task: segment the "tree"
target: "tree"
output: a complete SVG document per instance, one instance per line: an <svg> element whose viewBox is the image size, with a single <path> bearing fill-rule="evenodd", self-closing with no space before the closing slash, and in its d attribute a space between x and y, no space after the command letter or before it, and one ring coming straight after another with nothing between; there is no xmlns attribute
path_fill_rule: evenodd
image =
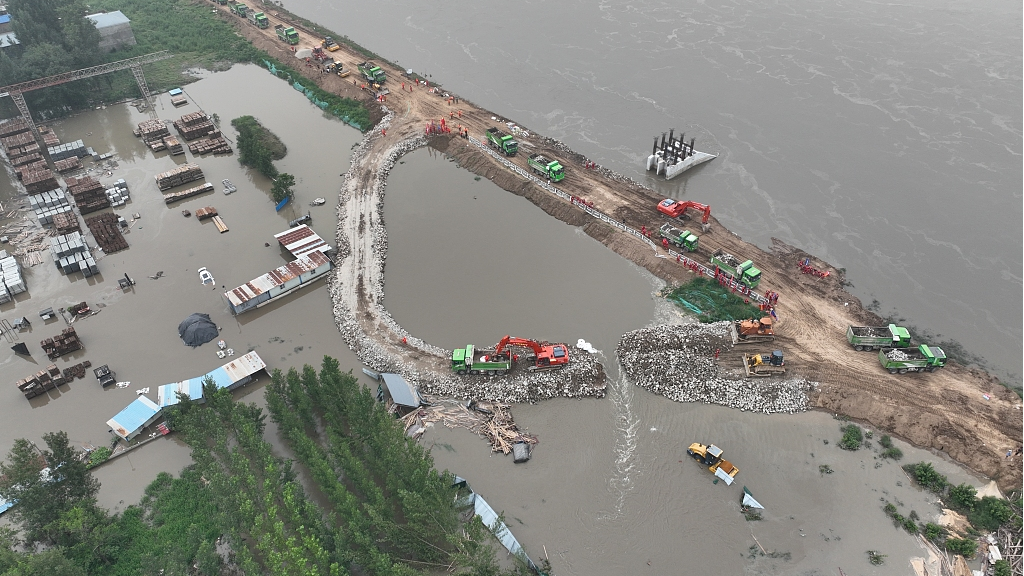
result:
<svg viewBox="0 0 1024 576"><path fill-rule="evenodd" d="M66 432L46 433L43 437L48 449L40 452L26 439L17 439L5 463L0 463L0 496L17 502L10 512L15 521L20 523L27 544L43 543L48 544L72 545L78 542L83 526L97 512L95 498L99 485L69 442ZM49 470L42 474L44 468Z"/></svg>
<svg viewBox="0 0 1024 576"><path fill-rule="evenodd" d="M295 177L287 173L281 173L275 181L272 187L271 192L275 202L280 202L286 198L292 196L293 192L291 189L295 184Z"/></svg>
<svg viewBox="0 0 1024 576"><path fill-rule="evenodd" d="M974 487L966 483L961 484L950 488L949 495L952 504L959 509L967 511L973 510L977 499L977 492Z"/></svg>

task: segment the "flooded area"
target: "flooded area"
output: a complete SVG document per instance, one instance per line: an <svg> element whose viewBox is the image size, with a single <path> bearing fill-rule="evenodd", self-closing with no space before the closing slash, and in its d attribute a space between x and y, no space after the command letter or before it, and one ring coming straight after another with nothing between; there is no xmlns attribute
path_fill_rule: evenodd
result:
<svg viewBox="0 0 1024 576"><path fill-rule="evenodd" d="M683 316L654 297L659 282L583 233L548 216L529 202L467 172L427 148L406 156L390 175L384 209L389 241L386 306L396 320L414 335L438 346L491 345L505 334L571 343L582 337L600 350L610 378L608 398L600 400L553 400L512 409L520 426L541 438L531 461L521 465L492 454L487 443L465 431L434 427L420 441L431 447L438 466L461 475L498 510L534 559L548 555L557 574L683 573L688 565L727 574L823 574L837 564L851 573L906 574L908 558L923 554L914 537L893 527L881 510L885 498L932 521L936 514L933 497L912 487L898 465L876 459L872 451L843 452L835 446L841 423L824 413L764 416L712 406L674 403L623 381L612 354L621 333L657 322L683 322ZM12 384L0 391L0 451L6 453L18 436L38 442L43 433L62 428L76 444L102 446L110 442L106 422L148 386L153 400L159 385L197 376L223 364L212 343L191 350L177 337L177 323L193 312L209 313L229 346L239 351L256 350L272 370L318 363L327 353L358 374L361 365L343 343L333 319L326 283L315 284L266 307L233 317L221 294L290 260L272 237L309 209L314 230L330 242L335 236L335 203L350 149L361 136L354 130L326 117L286 83L253 66L238 66L187 86L190 105L175 109L161 96L155 112L166 121L200 109L218 115L228 137L230 118L252 114L284 141L290 152L276 166L298 178L293 204L275 214L268 181L239 166L236 155L195 160L218 191L166 207L151 177L193 157L151 153L131 132L147 115L122 104L88 112L53 125L63 140L82 139L99 152L113 151L118 165L100 181L127 180L133 200L115 213L142 215L126 237L131 248L99 260L100 276L61 275L49 260L25 271L29 292L0 307L3 317L27 316L33 325L19 336L30 347L31 359L0 350L0 377L9 384L50 364L37 343L66 327L59 317L44 324L37 312L85 301L103 312L75 323L86 349L55 361L62 369L88 358L95 366L107 364L130 388L102 390L91 374L28 402ZM172 436L154 442L98 469L101 503L113 510L137 501L147 483L161 471L176 472L189 462L188 450ZM717 443L741 470L735 485L713 484L711 474L686 456L686 447L694 441ZM928 458L955 483L971 479L955 465L900 443L908 463ZM738 511L743 484L767 507L763 521L747 522ZM180 212L215 205L231 230L225 234ZM236 398L262 403L262 380L235 392ZM885 566L870 568L865 550L878 550L889 556ZM199 282L199 267L207 267L217 280L213 289ZM116 282L126 272L138 282L124 294ZM219 183L227 177L240 189L223 196ZM310 199L328 197L327 206L308 208ZM758 544L777 557L752 556Z"/></svg>

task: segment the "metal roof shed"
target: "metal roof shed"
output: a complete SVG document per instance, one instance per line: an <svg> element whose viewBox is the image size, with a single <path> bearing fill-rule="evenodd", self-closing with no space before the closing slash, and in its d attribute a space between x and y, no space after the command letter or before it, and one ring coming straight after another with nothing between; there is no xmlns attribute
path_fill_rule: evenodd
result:
<svg viewBox="0 0 1024 576"><path fill-rule="evenodd" d="M192 400L200 403L204 402L203 395L201 378L194 378L180 382L163 385L158 388L158 405L163 408L177 404L179 402L178 395L179 392L186 395Z"/></svg>
<svg viewBox="0 0 1024 576"><path fill-rule="evenodd" d="M131 440L160 416L161 407L145 396L141 396L111 419L106 422L115 434L126 440Z"/></svg>
<svg viewBox="0 0 1024 576"><path fill-rule="evenodd" d="M401 376L397 374L382 374L383 381L393 401L397 404L405 407L416 408L420 406L422 401L418 392L415 387L411 385Z"/></svg>
<svg viewBox="0 0 1024 576"><path fill-rule="evenodd" d="M315 251L318 251L325 255L332 249L329 245L307 225L303 224L274 235L274 236L287 251L297 258Z"/></svg>

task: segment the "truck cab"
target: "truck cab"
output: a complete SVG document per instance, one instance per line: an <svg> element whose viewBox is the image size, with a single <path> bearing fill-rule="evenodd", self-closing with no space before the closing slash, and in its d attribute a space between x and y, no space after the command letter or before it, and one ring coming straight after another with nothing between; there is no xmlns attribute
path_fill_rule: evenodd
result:
<svg viewBox="0 0 1024 576"><path fill-rule="evenodd" d="M699 237L687 230L682 230L666 222L660 228L660 235L674 245L686 251L691 252L697 251L699 243Z"/></svg>
<svg viewBox="0 0 1024 576"><path fill-rule="evenodd" d="M750 288L756 288L759 284L761 276L761 271L754 266L752 260L748 260L740 264L737 270L741 276L737 279Z"/></svg>

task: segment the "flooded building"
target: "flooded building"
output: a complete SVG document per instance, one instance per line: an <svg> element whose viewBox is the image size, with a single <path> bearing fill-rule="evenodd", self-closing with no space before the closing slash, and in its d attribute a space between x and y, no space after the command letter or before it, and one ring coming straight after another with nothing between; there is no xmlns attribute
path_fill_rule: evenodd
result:
<svg viewBox="0 0 1024 576"><path fill-rule="evenodd" d="M211 378L217 387L231 390L249 383L255 374L262 370L266 369L266 364L254 350L204 375L179 382L168 384L158 387L158 404L161 409L179 403L178 392L187 395L192 401L203 402L203 382L207 377Z"/></svg>
<svg viewBox="0 0 1024 576"><path fill-rule="evenodd" d="M325 276L331 270L332 262L319 250L313 250L300 256L296 260L258 277L245 284L225 293L231 312L237 314L263 306L280 297L284 296Z"/></svg>
<svg viewBox="0 0 1024 576"><path fill-rule="evenodd" d="M304 224L289 229L274 236L285 250L289 252L292 256L297 258L315 251L325 255L331 250L331 246L310 228Z"/></svg>
<svg viewBox="0 0 1024 576"><path fill-rule="evenodd" d="M129 20L120 10L112 12L100 13L84 16L94 23L100 34L99 47L101 51L108 52L121 48L137 45Z"/></svg>
<svg viewBox="0 0 1024 576"><path fill-rule="evenodd" d="M107 422L112 432L124 440L129 441L135 437L146 427L153 423L160 415L161 407L145 396L141 396Z"/></svg>

